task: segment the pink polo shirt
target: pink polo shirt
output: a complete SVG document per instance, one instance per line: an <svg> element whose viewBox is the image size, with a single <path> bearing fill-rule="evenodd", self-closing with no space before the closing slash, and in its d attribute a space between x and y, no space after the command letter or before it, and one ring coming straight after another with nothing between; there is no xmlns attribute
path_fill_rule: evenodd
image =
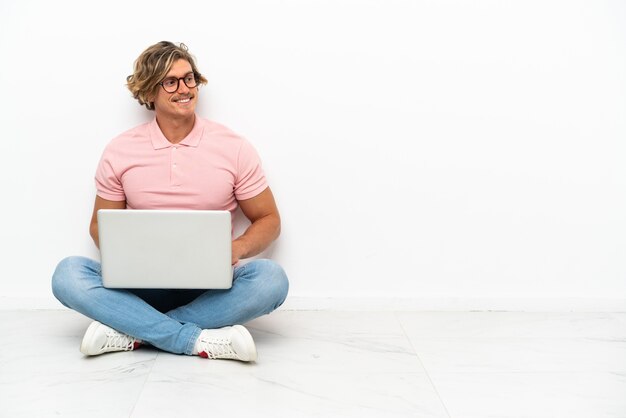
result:
<svg viewBox="0 0 626 418"><path fill-rule="evenodd" d="M220 124L196 116L196 121L191 133L178 144L172 144L165 138L155 119L151 122L138 126L114 138L105 148L96 172L95 179L98 196L106 200L119 201L126 200L128 209L183 209L206 210L228 210L232 213L237 209L237 201L253 198L268 187L258 154L249 142Z"/></svg>

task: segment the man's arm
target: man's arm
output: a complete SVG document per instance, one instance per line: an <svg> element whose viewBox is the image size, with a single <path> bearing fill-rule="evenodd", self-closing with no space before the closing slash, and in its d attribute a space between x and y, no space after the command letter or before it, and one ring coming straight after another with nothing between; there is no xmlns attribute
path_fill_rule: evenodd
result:
<svg viewBox="0 0 626 418"><path fill-rule="evenodd" d="M98 224L97 213L99 209L126 209L126 201L112 201L104 199L96 195L92 217L90 224L90 234L97 248L99 248Z"/></svg>
<svg viewBox="0 0 626 418"><path fill-rule="evenodd" d="M238 202L245 216L251 221L251 225L247 229L244 234L233 241L232 248L232 265L236 264L240 259L255 256L264 250L279 236L281 227L280 216L272 193L269 187L258 195L250 199L244 200Z"/></svg>

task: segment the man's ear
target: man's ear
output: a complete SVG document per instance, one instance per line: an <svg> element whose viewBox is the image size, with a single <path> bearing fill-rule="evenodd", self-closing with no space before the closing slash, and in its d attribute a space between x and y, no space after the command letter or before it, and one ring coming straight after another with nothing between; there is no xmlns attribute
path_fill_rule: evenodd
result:
<svg viewBox="0 0 626 418"><path fill-rule="evenodd" d="M153 93L146 96L146 103L149 109L155 110L154 109L154 104L156 97L157 96Z"/></svg>
<svg viewBox="0 0 626 418"><path fill-rule="evenodd" d="M153 105L156 100L156 97L158 93L158 85L157 88L154 89L150 92L146 94L146 97L147 101Z"/></svg>

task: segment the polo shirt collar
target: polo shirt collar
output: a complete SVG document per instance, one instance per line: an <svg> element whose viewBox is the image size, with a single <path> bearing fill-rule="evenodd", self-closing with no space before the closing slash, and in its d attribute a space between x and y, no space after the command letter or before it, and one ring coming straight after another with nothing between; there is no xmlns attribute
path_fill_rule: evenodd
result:
<svg viewBox="0 0 626 418"><path fill-rule="evenodd" d="M196 114L194 125L190 133L178 144L173 144L169 142L162 132L157 122L156 117L154 119L150 124L149 130L152 144L154 149L157 150L167 148L176 145L182 145L186 146L197 147L202 137L203 131L203 125L200 121L199 117Z"/></svg>

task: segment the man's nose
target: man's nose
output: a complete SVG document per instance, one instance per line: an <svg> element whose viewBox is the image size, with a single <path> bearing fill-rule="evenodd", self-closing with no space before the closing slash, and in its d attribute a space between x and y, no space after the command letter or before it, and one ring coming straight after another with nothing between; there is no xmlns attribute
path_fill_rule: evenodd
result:
<svg viewBox="0 0 626 418"><path fill-rule="evenodd" d="M185 93L189 92L190 89L187 86L184 81L184 79L179 79L178 88L177 92L180 93Z"/></svg>

